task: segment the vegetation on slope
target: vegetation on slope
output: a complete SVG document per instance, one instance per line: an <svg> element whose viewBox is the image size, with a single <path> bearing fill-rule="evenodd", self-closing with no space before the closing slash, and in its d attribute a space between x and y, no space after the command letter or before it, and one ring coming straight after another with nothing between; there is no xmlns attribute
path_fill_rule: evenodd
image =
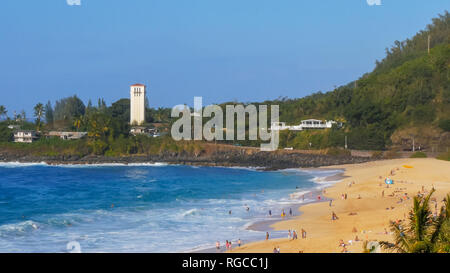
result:
<svg viewBox="0 0 450 273"><path fill-rule="evenodd" d="M344 147L346 137L349 149L385 150L406 141L406 146L412 146L412 141L423 150L429 149L432 144L437 152L447 151L450 141L450 83L449 78L450 56L450 14L446 12L412 38L402 42L395 41L393 47L386 50L386 58L377 62L374 70L355 81L326 93L319 92L303 98L296 99L280 98L276 100L254 103L267 105L276 104L280 106L280 120L289 124L299 124L301 120L310 118L332 120L345 123L343 128L334 127L326 130L316 130L296 132L288 131L280 132L280 147L292 147L298 149L324 149ZM75 96L58 100L53 108L50 102L45 105L38 103L35 108L36 123L27 122L24 112L0 123L0 142L11 141L12 132L6 125L13 124L20 125L22 129L55 130L72 130L89 132L88 140L73 143L74 149L83 153L106 154L110 155L140 153L146 149L139 149L151 142L160 147L179 147L170 140L145 140L130 135L129 115L130 109L130 99L120 99L108 107L102 98L95 107L90 100L87 106ZM169 125L175 120L170 117L171 108L151 109L147 107L145 119L149 122L165 123ZM260 141L244 141L222 142L250 146L260 146ZM6 108L0 105L0 118L8 117ZM47 142L43 140L38 145L53 147L60 144ZM430 50L428 53L428 37L430 37ZM164 145L158 141L166 141L171 144ZM219 105L224 109L227 103ZM83 142L87 147L81 148ZM41 123L45 117L46 123Z"/></svg>

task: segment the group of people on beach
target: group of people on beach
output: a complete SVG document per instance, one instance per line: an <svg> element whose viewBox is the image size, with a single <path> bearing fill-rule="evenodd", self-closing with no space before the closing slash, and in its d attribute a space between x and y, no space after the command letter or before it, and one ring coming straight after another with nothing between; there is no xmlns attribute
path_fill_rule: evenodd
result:
<svg viewBox="0 0 450 273"><path fill-rule="evenodd" d="M281 216L283 218L287 216L284 209L282 209ZM291 207L289 210L289 216L293 217L291 216L293 216L293 212ZM272 210L269 209L268 214L270 218L272 215Z"/></svg>
<svg viewBox="0 0 450 273"><path fill-rule="evenodd" d="M288 239L290 240L294 240L298 239L298 235L297 231L293 229L289 229L288 232ZM305 231L302 227L301 231L302 239L306 239L306 229Z"/></svg>
<svg viewBox="0 0 450 273"><path fill-rule="evenodd" d="M232 249L232 241L230 241L226 240L225 245L226 252L227 251ZM217 241L216 244L216 249L219 250L221 249L221 246L219 241ZM239 238L237 241L238 247L240 247L242 242L241 241Z"/></svg>
<svg viewBox="0 0 450 273"><path fill-rule="evenodd" d="M288 231L288 238L289 240L293 239L291 240L296 240L297 238L297 234L296 230L292 230L292 232L290 228Z"/></svg>
<svg viewBox="0 0 450 273"><path fill-rule="evenodd" d="M282 209L281 217L283 218L286 217L286 214L284 209ZM293 213L291 207L289 210L289 216L293 216ZM271 212L269 209L269 214L271 217Z"/></svg>

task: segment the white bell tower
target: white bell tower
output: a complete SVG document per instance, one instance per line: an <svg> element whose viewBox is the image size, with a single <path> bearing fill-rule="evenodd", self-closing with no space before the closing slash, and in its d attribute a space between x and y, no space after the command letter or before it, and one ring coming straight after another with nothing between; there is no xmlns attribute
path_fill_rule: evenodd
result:
<svg viewBox="0 0 450 273"><path fill-rule="evenodd" d="M146 90L146 86L142 84L135 84L130 86L130 124L133 125L141 125L146 122L145 121L145 102Z"/></svg>

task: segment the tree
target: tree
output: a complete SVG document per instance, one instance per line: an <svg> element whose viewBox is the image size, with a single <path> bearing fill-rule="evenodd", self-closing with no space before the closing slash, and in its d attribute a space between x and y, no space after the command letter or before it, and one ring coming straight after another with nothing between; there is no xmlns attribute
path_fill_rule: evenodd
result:
<svg viewBox="0 0 450 273"><path fill-rule="evenodd" d="M54 111L54 119L55 121L64 120L71 120L74 118L85 114L85 106L83 102L75 95L74 96L66 98L56 101Z"/></svg>
<svg viewBox="0 0 450 273"><path fill-rule="evenodd" d="M423 197L419 196L415 196L413 200L413 207L409 215L409 224L404 226L400 223L390 222L391 230L394 234L394 244L386 241L381 241L380 244L386 250L402 253L429 253L436 252L442 249L442 244L448 248L450 241L444 242L443 238L448 238L449 236L443 228L449 223L450 215L449 196L448 194L444 206L441 210L440 215L434 218L429 207L429 202L431 197L435 190L433 189L427 196Z"/></svg>
<svg viewBox="0 0 450 273"><path fill-rule="evenodd" d="M23 109L20 114L20 118L22 122L26 121L26 113Z"/></svg>
<svg viewBox="0 0 450 273"><path fill-rule="evenodd" d="M53 109L50 101L49 100L45 107L45 113L46 123L49 125L53 125L54 120Z"/></svg>
<svg viewBox="0 0 450 273"><path fill-rule="evenodd" d="M108 116L102 113L94 113L89 117L88 124L88 136L96 140L106 140L108 134L110 130L111 122L111 118Z"/></svg>
<svg viewBox="0 0 450 273"><path fill-rule="evenodd" d="M34 114L36 118L37 131L39 131L41 127L41 120L44 115L45 111L44 106L42 103L38 103L34 108Z"/></svg>
<svg viewBox="0 0 450 273"><path fill-rule="evenodd" d="M128 99L121 99L113 103L112 104L110 108L109 106L109 111L112 117L117 119L121 121L121 122L128 123L130 119L130 100Z"/></svg>
<svg viewBox="0 0 450 273"><path fill-rule="evenodd" d="M76 118L73 125L74 125L77 131L77 133L80 128L81 127L84 125L84 116L80 116Z"/></svg>
<svg viewBox="0 0 450 273"><path fill-rule="evenodd" d="M99 155L103 154L107 150L109 146L107 140L110 130L111 122L111 118L103 113L97 112L93 113L89 116L88 125L88 135L90 139L89 141L89 145L92 149L94 154L98 154Z"/></svg>
<svg viewBox="0 0 450 273"><path fill-rule="evenodd" d="M3 117L7 117L7 112L6 108L2 105L0 105L0 118Z"/></svg>
<svg viewBox="0 0 450 273"><path fill-rule="evenodd" d="M5 123L0 123L0 142L5 142L14 140L13 139L13 131L10 129L9 129L7 124Z"/></svg>

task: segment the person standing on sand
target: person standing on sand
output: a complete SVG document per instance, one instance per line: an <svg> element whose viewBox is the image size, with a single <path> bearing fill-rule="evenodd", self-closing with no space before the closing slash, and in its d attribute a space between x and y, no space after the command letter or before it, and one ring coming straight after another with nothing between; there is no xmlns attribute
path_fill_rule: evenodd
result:
<svg viewBox="0 0 450 273"><path fill-rule="evenodd" d="M269 216L272 216L272 213L270 209L269 212Z"/></svg>
<svg viewBox="0 0 450 273"><path fill-rule="evenodd" d="M220 243L218 240L216 243L216 249L219 250L220 248Z"/></svg>
<svg viewBox="0 0 450 273"><path fill-rule="evenodd" d="M270 233L266 232L266 240L270 239L269 238L269 234Z"/></svg>
<svg viewBox="0 0 450 273"><path fill-rule="evenodd" d="M332 205L332 199L330 199L329 204L330 208Z"/></svg>
<svg viewBox="0 0 450 273"><path fill-rule="evenodd" d="M334 211L332 213L332 219L333 221L338 219L338 218Z"/></svg>
<svg viewBox="0 0 450 273"><path fill-rule="evenodd" d="M241 245L241 241L242 240L238 239L238 247L242 246Z"/></svg>
<svg viewBox="0 0 450 273"><path fill-rule="evenodd" d="M289 214L291 216L293 216L292 209L290 207Z"/></svg>

